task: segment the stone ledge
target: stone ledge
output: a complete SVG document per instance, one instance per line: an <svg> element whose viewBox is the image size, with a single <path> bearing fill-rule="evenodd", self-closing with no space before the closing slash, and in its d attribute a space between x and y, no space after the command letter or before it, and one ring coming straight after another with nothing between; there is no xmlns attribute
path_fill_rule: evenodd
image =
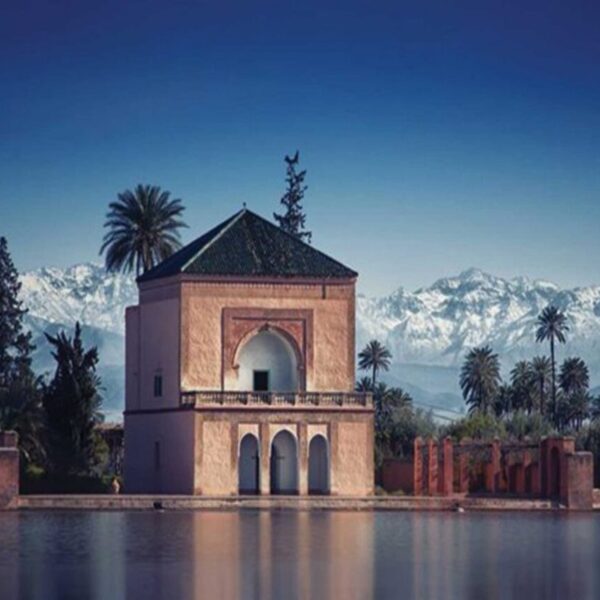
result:
<svg viewBox="0 0 600 600"><path fill-rule="evenodd" d="M206 497L163 495L27 495L18 497L17 507L22 510L149 510L160 508L167 510L235 510L242 509L265 510L345 510L454 511L458 505L465 510L483 511L487 510L510 511L533 511L564 510L563 506L549 500L476 497L392 497L388 496L350 497L281 496L269 497L246 496L234 497Z"/></svg>

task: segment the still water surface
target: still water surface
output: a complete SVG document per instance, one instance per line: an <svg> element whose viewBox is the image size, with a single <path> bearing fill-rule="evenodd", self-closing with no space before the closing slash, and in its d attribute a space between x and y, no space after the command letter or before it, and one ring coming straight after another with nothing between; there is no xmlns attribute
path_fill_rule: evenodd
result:
<svg viewBox="0 0 600 600"><path fill-rule="evenodd" d="M237 512L0 512L0 599L157 599L313 599L368 600L372 598L494 599L523 598L527 600L561 598L572 599L600 599L600 514L570 515L519 513L296 512Z"/></svg>

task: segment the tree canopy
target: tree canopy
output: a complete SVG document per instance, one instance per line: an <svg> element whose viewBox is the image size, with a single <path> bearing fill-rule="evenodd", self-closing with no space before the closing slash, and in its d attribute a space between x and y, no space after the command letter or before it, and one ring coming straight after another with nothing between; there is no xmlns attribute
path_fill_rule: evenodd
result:
<svg viewBox="0 0 600 600"><path fill-rule="evenodd" d="M140 184L133 191L127 190L118 195L118 200L110 203L104 226L107 230L99 254L105 253L105 264L108 271L134 272L139 276L167 258L181 247L179 230L187 226L181 218L185 209L180 199L171 199L169 191L163 191L160 187Z"/></svg>
<svg viewBox="0 0 600 600"><path fill-rule="evenodd" d="M273 213L275 221L279 224L281 229L303 241L311 242L312 238L312 232L306 230L305 226L306 220L306 216L303 210L302 202L307 186L303 183L306 175L306 170L297 171L300 159L298 150L292 157L286 155L284 159L286 164L286 178L287 188L280 202L286 210L281 214Z"/></svg>

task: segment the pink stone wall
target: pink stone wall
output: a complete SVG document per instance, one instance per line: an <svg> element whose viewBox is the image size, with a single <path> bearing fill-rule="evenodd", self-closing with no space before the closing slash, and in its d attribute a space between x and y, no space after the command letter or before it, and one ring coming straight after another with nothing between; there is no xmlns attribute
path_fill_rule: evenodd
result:
<svg viewBox="0 0 600 600"><path fill-rule="evenodd" d="M195 443L194 412L190 410L131 414L125 414L124 422L125 434L124 479L124 493L163 493L194 494L194 459L196 452ZM158 443L158 462L156 459Z"/></svg>
<svg viewBox="0 0 600 600"><path fill-rule="evenodd" d="M125 330L126 334L125 357L125 371L126 375L125 390L125 410L137 410L141 408L141 400L139 387L140 383L140 322L140 311L139 306L131 306L126 309Z"/></svg>
<svg viewBox="0 0 600 600"><path fill-rule="evenodd" d="M179 284L175 282L170 284L151 288L140 293L140 305L126 309L126 410L154 409L179 406L180 318ZM162 396L154 397L154 375L162 375Z"/></svg>
<svg viewBox="0 0 600 600"><path fill-rule="evenodd" d="M374 485L373 458L373 416L369 410L346 411L324 411L280 409L251 411L230 409L226 410L195 411L195 449L194 490L196 494L220 496L238 494L238 470L240 431L252 431L258 438L260 450L260 488L262 494L270 494L270 465L271 443L275 435L282 430L289 431L297 441L298 455L298 487L301 494L308 493L308 473L309 431L319 431L326 439L328 448L330 491L332 495L362 496L372 494Z"/></svg>
<svg viewBox="0 0 600 600"><path fill-rule="evenodd" d="M246 325L226 320L251 318L282 329L293 339L303 355L305 389L309 391L353 391L355 382L355 288L353 280L340 283L297 282L207 281L192 277L175 277L140 285L140 305L127 309L125 451L125 490L131 492L191 493L215 495L237 494L237 441L239 420L258 426L261 448L261 491L267 493L270 443L268 438L271 427L286 420L296 429L300 451L299 474L300 493L307 492L308 428L317 426L328 432L331 494L366 495L373 493L373 414L371 409L308 411L262 410L250 411L180 410L180 392L188 390L222 390L226 379L237 376L233 358L239 341L236 337L250 334ZM163 396L154 397L154 374L162 374ZM156 443L160 446L160 467L155 466Z"/></svg>
<svg viewBox="0 0 600 600"><path fill-rule="evenodd" d="M354 322L354 283L342 285L264 283L218 283L185 281L182 287L182 298L181 382L183 389L195 389L218 390L222 387L223 370L228 371L234 365L223 364L224 356L223 319L224 309L252 309L300 311L311 311L314 331L311 361L307 361L306 389L310 391L352 391L355 383L354 363L355 359Z"/></svg>
<svg viewBox="0 0 600 600"><path fill-rule="evenodd" d="M17 435L13 432L0 432L0 509L12 508L15 504L17 500L19 492L19 452L17 446Z"/></svg>

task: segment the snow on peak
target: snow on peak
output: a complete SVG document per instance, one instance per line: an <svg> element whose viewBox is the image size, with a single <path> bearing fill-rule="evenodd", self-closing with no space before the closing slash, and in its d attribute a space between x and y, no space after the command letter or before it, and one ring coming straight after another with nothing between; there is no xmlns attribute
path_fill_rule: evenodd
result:
<svg viewBox="0 0 600 600"><path fill-rule="evenodd" d="M504 279L472 267L456 276L441 278L429 287L417 289L413 294L401 289L383 298L360 298L357 304L357 331L359 348L369 339L376 337L389 345L396 362L448 366L459 365L467 349L475 345L490 344L506 362L530 357L547 350L535 342L535 323L538 315L549 304L555 304L565 311L571 328L566 347L561 346L560 353L580 354L600 376L600 285L563 290L553 283L521 277Z"/></svg>
<svg viewBox="0 0 600 600"><path fill-rule="evenodd" d="M553 283L521 277L506 280L472 267L456 276L441 278L430 286L413 292L400 288L387 296L372 298L359 294L357 298L357 348L374 337L390 346L395 362L441 366L455 366L461 363L467 349L475 345L490 344L506 363L548 351L545 347L535 342L535 322L539 313L552 302L566 312L570 327L567 346L559 345L559 358L573 354L581 355L589 364L594 380L600 376L600 286L561 289ZM78 319L81 323L112 334L124 335L124 307L137 303L137 290L134 277L106 272L101 264L84 263L63 269L48 267L22 274L22 298L29 311L27 318L31 327L43 328L49 324L72 326Z"/></svg>
<svg viewBox="0 0 600 600"><path fill-rule="evenodd" d="M82 263L63 269L52 267L45 267L25 273L21 277L21 296L25 305L29 309L28 320L36 319L50 323L72 326L76 321L122 335L124 330L124 314L126 306L137 302L137 290L134 277L111 273L107 273L101 264L93 263Z"/></svg>

